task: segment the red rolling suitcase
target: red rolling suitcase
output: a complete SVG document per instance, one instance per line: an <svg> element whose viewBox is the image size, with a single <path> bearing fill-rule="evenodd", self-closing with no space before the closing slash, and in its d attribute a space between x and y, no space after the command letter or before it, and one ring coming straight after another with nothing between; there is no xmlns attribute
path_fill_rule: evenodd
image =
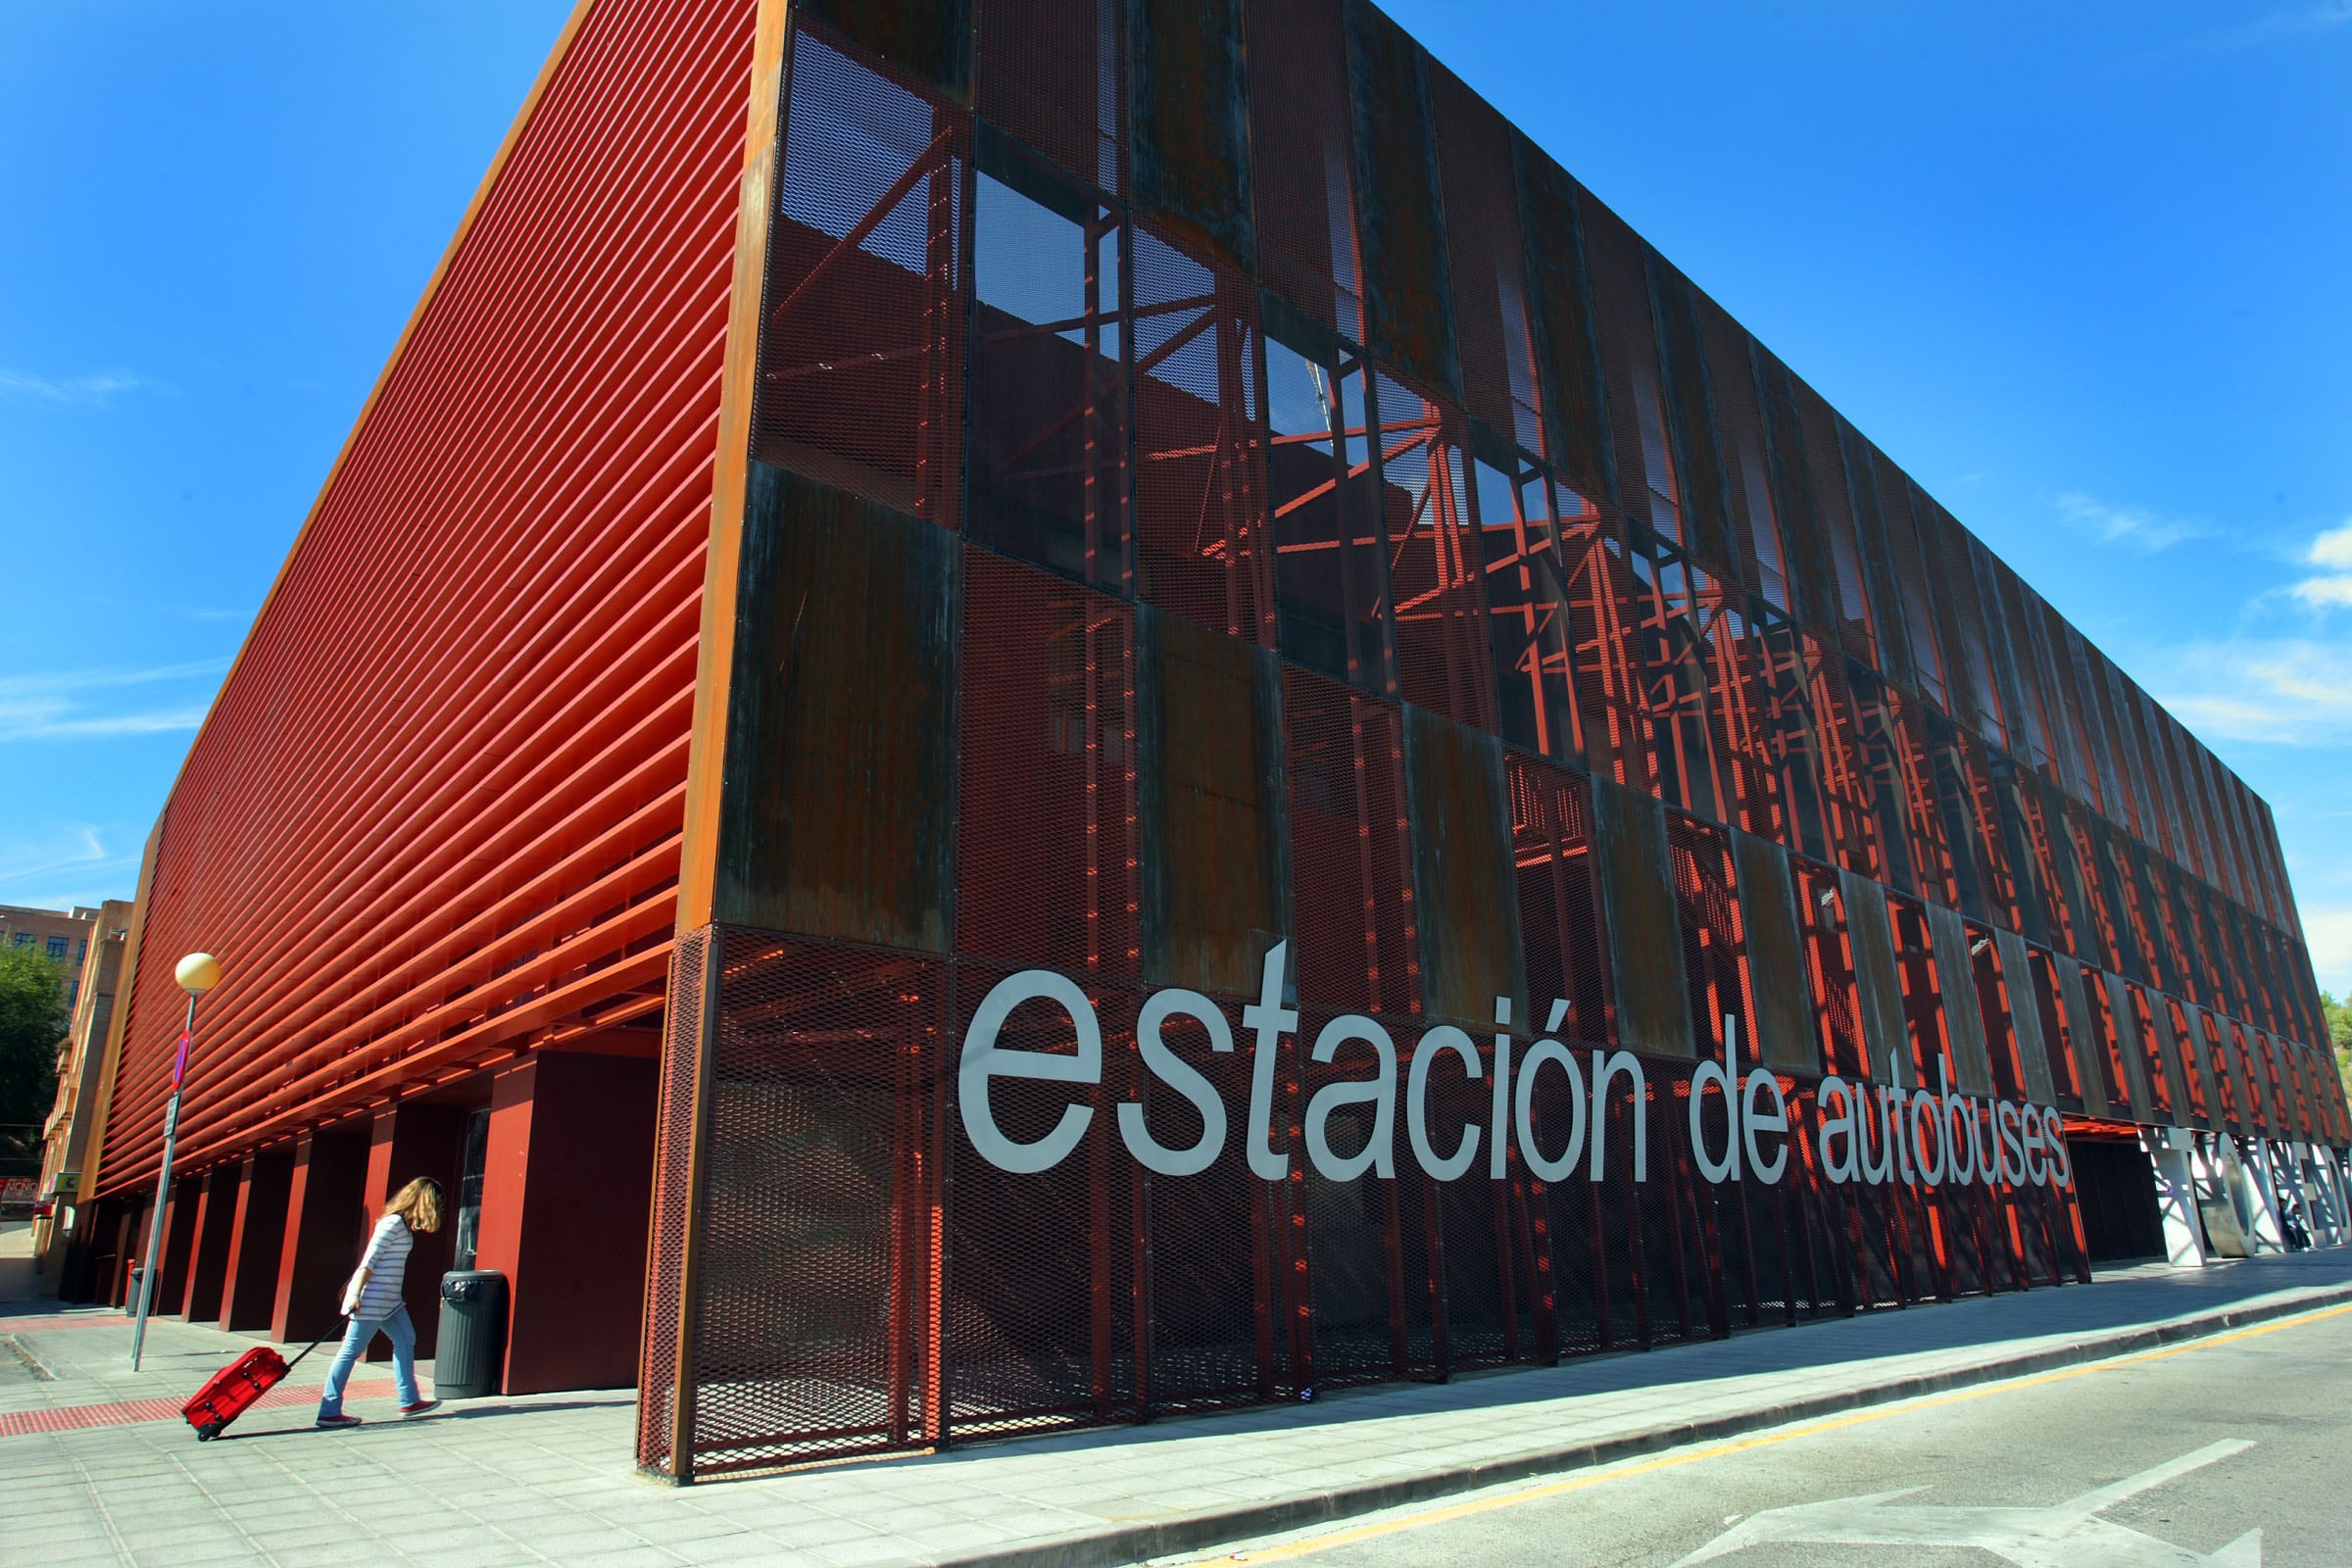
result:
<svg viewBox="0 0 2352 1568"><path fill-rule="evenodd" d="M201 1441L211 1441L286 1377L293 1367L315 1349L323 1340L315 1340L289 1363L275 1348L265 1346L250 1350L209 1380L182 1408L182 1414Z"/></svg>

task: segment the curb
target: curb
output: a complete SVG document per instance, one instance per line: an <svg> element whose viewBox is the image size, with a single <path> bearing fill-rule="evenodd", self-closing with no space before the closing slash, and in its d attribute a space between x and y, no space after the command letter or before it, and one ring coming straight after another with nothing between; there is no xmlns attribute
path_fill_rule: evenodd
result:
<svg viewBox="0 0 2352 1568"><path fill-rule="evenodd" d="M2296 1298L2180 1317L1950 1370L1903 1377L1876 1385L1771 1404L1702 1421L1687 1422L1420 1475L1333 1490L941 1559L937 1568L1111 1568L1351 1517L1549 1474L1586 1468L1853 1410L2207 1338L2246 1326L2352 1301L2352 1285L2314 1288Z"/></svg>

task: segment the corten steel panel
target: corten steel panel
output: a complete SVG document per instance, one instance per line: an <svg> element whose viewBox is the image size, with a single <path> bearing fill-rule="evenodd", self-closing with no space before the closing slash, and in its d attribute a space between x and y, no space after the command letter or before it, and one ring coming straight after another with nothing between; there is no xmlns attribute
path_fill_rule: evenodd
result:
<svg viewBox="0 0 2352 1568"><path fill-rule="evenodd" d="M1510 795L1512 849L1517 886L1518 926L1526 971L1526 998L1531 1008L1522 1025L1566 1040L1616 1043L1609 958L1595 866L1591 780L1579 774L1506 752L1503 763ZM1567 1004L1556 1025L1550 1020L1556 1003Z"/></svg>
<svg viewBox="0 0 2352 1568"><path fill-rule="evenodd" d="M2121 973L2109 972L2098 977L2094 997L2092 977L2085 973L2086 998L2095 1013L2105 1010L2101 1032L2110 1059L2111 1092L2116 1082L2122 1085L2134 1120L2147 1124L2170 1121L2169 1115L2160 1112L2152 1101L2147 1076L2146 1042L2132 1004L2132 986Z"/></svg>
<svg viewBox="0 0 2352 1568"><path fill-rule="evenodd" d="M177 1155L193 1169L404 1087L428 1083L593 1013L657 1006L671 916L755 8L742 0L662 6L620 0L588 11L552 67L352 435L189 757L166 812L142 922L144 960L128 989L122 1075L98 1188L151 1184L180 998L170 959L199 947L223 956L227 979L206 1002Z"/></svg>
<svg viewBox="0 0 2352 1568"><path fill-rule="evenodd" d="M1670 810L1666 818L1670 864L1673 868L1686 989L1690 1004L1692 1033L1702 1054L1721 1056L1727 1034L1743 1041L1742 1054L1752 1056L1754 1036L1745 937L1738 900L1738 885L1727 831Z"/></svg>
<svg viewBox="0 0 2352 1568"><path fill-rule="evenodd" d="M1072 975L1136 977L1141 967L1135 639L1133 607L967 545L962 584L957 674L957 756L955 946L957 953L1043 965Z"/></svg>
<svg viewBox="0 0 2352 1568"><path fill-rule="evenodd" d="M2052 1079L2048 1043L2042 1025L2042 1010L2037 1002L2034 969L2026 943L2017 933L1997 928L1992 934L2009 1009L2009 1019L2021 1059L2027 1099L2041 1105L2059 1104L2059 1087Z"/></svg>
<svg viewBox="0 0 2352 1568"><path fill-rule="evenodd" d="M1783 612L1793 609L1785 524L1777 514L1763 418L1754 376L1750 337L1716 302L1700 293L1696 301L1701 339L1710 372L1709 389L1730 504L1731 535L1741 586Z"/></svg>
<svg viewBox="0 0 2352 1568"><path fill-rule="evenodd" d="M2249 1031L2237 1020L2224 1017L2219 1020L2226 1037L2230 1069L2236 1086L2241 1090L2246 1124L2249 1136L2260 1136L2269 1128L2273 1112L2269 1090L2263 1079L2260 1061L2254 1052L2254 1041Z"/></svg>
<svg viewBox="0 0 2352 1568"><path fill-rule="evenodd" d="M1870 1075L1881 1082L1907 1085L1914 1083L1908 1037L1903 1018L1901 980L1897 970L1886 892L1879 884L1843 871L1838 878L1846 931L1859 994L1862 1028L1869 1050Z"/></svg>
<svg viewBox="0 0 2352 1568"><path fill-rule="evenodd" d="M973 16L973 102L976 114L1086 183L1117 196L1124 192L1125 111L1129 93L1123 75L1128 53L1128 22L1118 5L1069 3L1065 0L966 0Z"/></svg>
<svg viewBox="0 0 2352 1568"><path fill-rule="evenodd" d="M1138 212L1200 247L1222 266L1254 269L1256 254L1242 0L1126 0L1131 182Z"/></svg>
<svg viewBox="0 0 2352 1568"><path fill-rule="evenodd" d="M936 528L766 465L755 465L746 505L715 907L724 920L806 934L945 952L951 893L955 540Z"/></svg>
<svg viewBox="0 0 2352 1568"><path fill-rule="evenodd" d="M1834 416L1837 446L1846 478L1846 492L1852 515L1857 568L1874 643L1873 658L1888 678L1905 685L1918 684L1904 604L1899 595L1886 514L1886 498L1882 492L1882 475L1875 449L1840 416Z"/></svg>
<svg viewBox="0 0 2352 1568"><path fill-rule="evenodd" d="M2213 1131L2221 1130L2219 1097L2193 1017L2180 1000L2160 996L2154 1003L2157 1022L2165 1045L2168 1070L2181 1087L2181 1124Z"/></svg>
<svg viewBox="0 0 2352 1568"><path fill-rule="evenodd" d="M1410 706L1405 710L1404 754L1425 1007L1431 1015L1474 1024L1494 1021L1496 998L1511 1000L1515 1018L1526 1018L1529 1000L1519 962L1521 948L1509 841L1510 818L1500 742Z"/></svg>
<svg viewBox="0 0 2352 1568"><path fill-rule="evenodd" d="M1340 0L1250 0L1246 12L1247 84L1259 272L1263 283L1321 324L1353 340L1363 335L1352 172L1347 33Z"/></svg>
<svg viewBox="0 0 2352 1568"><path fill-rule="evenodd" d="M1954 1085L1967 1094L1988 1096L1994 1093L1979 989L1974 983L1973 942L1987 939L1973 936L1955 911L1931 904L1927 913L1953 1059Z"/></svg>
<svg viewBox="0 0 2352 1568"><path fill-rule="evenodd" d="M1434 60L1428 64L1428 93L1434 117L1446 218L1448 284L1460 365L1460 392L1466 411L1497 434L1533 455L1545 452L1542 394L1530 325L1509 122Z"/></svg>
<svg viewBox="0 0 2352 1568"><path fill-rule="evenodd" d="M1498 727L1482 541L1468 503L1472 478L1464 424L1459 414L1384 374L1373 382L1379 425L1382 522L1394 614L1397 694L1406 702L1490 733Z"/></svg>
<svg viewBox="0 0 2352 1568"><path fill-rule="evenodd" d="M1371 374L1361 357L1347 349L1338 338L1268 293L1262 300L1265 332L1260 372L1267 428L1266 465L1272 519L1277 642L1287 658L1382 695L1396 690L1384 515L1391 505L1373 450L1379 437L1369 397Z"/></svg>
<svg viewBox="0 0 2352 1568"><path fill-rule="evenodd" d="M984 123L976 138L967 396L966 532L974 540L1113 593L1131 593L1128 347L1132 324L1120 284L1124 231L1116 214L1089 189L1049 168Z"/></svg>
<svg viewBox="0 0 2352 1568"><path fill-rule="evenodd" d="M2230 1061L2223 1026L2211 1012L2192 1004L2186 1008L2189 1039L2182 1048L2197 1052L2212 1100L2214 1130L2240 1135L2246 1127L2243 1078Z"/></svg>
<svg viewBox="0 0 2352 1568"><path fill-rule="evenodd" d="M1427 55L1397 24L1365 0L1346 0L1345 11L1365 315L1364 340L1374 352L1426 384L1458 398L1460 384L1435 122L1430 103Z"/></svg>
<svg viewBox="0 0 2352 1568"><path fill-rule="evenodd" d="M1627 1048L1652 1055L1689 1058L1695 1054L1687 985L1680 960L1682 949L1663 808L1655 801L1598 780L1593 783L1593 841L1610 954L1618 1037Z"/></svg>
<svg viewBox="0 0 2352 1568"><path fill-rule="evenodd" d="M1794 865L1794 894L1802 937L1810 1026L1822 1071L1852 1079L1868 1077L1871 1060L1853 956L1846 929L1838 870L1801 858Z"/></svg>
<svg viewBox="0 0 2352 1568"><path fill-rule="evenodd" d="M780 180L766 257L752 456L924 519L954 527L959 518L970 119L952 104L805 27L794 34Z"/></svg>
<svg viewBox="0 0 2352 1568"><path fill-rule="evenodd" d="M1904 1081L1931 1090L1938 1083L1938 1064L1953 1054L1953 1043L1942 1001L1946 982L1942 967L1936 960L1934 939L1927 916L1927 906L1908 898L1891 895L1887 901L1892 945L1899 980L1899 1006L1906 1029L1910 1077Z"/></svg>
<svg viewBox="0 0 2352 1568"><path fill-rule="evenodd" d="M1797 913L1786 852L1767 841L1738 831L1732 832L1741 927L1746 945L1749 980L1754 1002L1754 1038L1741 1048L1768 1066L1814 1075L1824 1070L1814 1031L1806 976L1806 955L1798 936Z"/></svg>
<svg viewBox="0 0 2352 1568"><path fill-rule="evenodd" d="M1336 1010L1352 1008L1379 1013L1411 1013L1421 1008L1416 910L1412 896L1399 710L1287 663L1282 672L1282 716L1290 796L1287 807L1295 971L1299 995Z"/></svg>
<svg viewBox="0 0 2352 1568"><path fill-rule="evenodd" d="M1153 986L1177 985L1210 993L1250 994L1265 951L1287 932L1280 752L1279 672L1270 655L1175 617L1145 612L1138 618L1143 731L1140 773L1144 979Z"/></svg>
<svg viewBox="0 0 2352 1568"><path fill-rule="evenodd" d="M1797 402L1794 381L1787 366L1752 337L1746 343L1765 465L1766 497L1780 525L1788 589L1787 606L1802 624L1835 636L1841 619L1841 608L1828 521L1823 511Z"/></svg>
<svg viewBox="0 0 2352 1568"><path fill-rule="evenodd" d="M792 0L802 20L822 23L864 51L954 98L968 96L972 73L972 16L974 0Z"/></svg>
<svg viewBox="0 0 2352 1568"><path fill-rule="evenodd" d="M1139 338L1132 401L1136 454L1134 509L1138 597L1210 628L1269 647L1275 644L1274 556L1267 518L1267 450L1260 413L1258 291L1245 276L1197 261L1144 223L1134 227L1133 314Z"/></svg>
<svg viewBox="0 0 2352 1568"><path fill-rule="evenodd" d="M1644 249L1659 352L1660 391L1683 523L1679 537L1701 566L1738 580L1740 567L1733 541L1726 468L1717 431L1696 288L1646 245Z"/></svg>
<svg viewBox="0 0 2352 1568"><path fill-rule="evenodd" d="M1531 338L1539 367L1538 381L1545 433L1544 452L1571 484L1599 499L1619 499L1599 348L1588 278L1578 187L1560 167L1531 141L1514 131L1511 142L1524 249Z"/></svg>

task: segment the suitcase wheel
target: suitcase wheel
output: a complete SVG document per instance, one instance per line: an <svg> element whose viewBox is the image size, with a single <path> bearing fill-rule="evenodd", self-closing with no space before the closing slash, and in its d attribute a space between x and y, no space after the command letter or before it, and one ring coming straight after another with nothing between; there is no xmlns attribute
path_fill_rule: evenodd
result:
<svg viewBox="0 0 2352 1568"><path fill-rule="evenodd" d="M210 1442L222 1430L222 1423L217 1422L210 1422L198 1427L195 1432L199 1442Z"/></svg>

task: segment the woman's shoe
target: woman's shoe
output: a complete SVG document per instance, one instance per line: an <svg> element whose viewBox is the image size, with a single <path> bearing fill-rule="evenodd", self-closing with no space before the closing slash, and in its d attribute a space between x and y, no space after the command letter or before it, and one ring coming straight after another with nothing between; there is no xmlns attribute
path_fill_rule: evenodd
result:
<svg viewBox="0 0 2352 1568"><path fill-rule="evenodd" d="M436 1397L432 1399L423 1399L400 1406L400 1414L406 1417L421 1415L437 1408L440 1402Z"/></svg>
<svg viewBox="0 0 2352 1568"><path fill-rule="evenodd" d="M356 1427L363 1424L362 1418L346 1414L320 1415L316 1422L318 1428L325 1429L342 1429Z"/></svg>

